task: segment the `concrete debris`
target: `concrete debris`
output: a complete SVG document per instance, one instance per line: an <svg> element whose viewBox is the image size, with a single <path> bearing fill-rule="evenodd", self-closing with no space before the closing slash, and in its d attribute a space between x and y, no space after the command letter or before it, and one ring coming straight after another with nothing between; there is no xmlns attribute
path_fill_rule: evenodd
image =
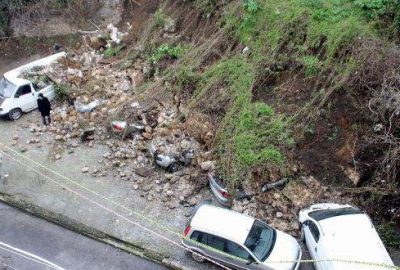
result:
<svg viewBox="0 0 400 270"><path fill-rule="evenodd" d="M113 25L114 24L109 24L107 27L108 32L112 41L113 42L118 45L120 44L124 37L128 35L128 33L125 33L119 32L118 28ZM109 43L110 45L107 46L111 46L111 44Z"/></svg>
<svg viewBox="0 0 400 270"><path fill-rule="evenodd" d="M84 113L88 112L92 112L95 108L104 104L106 102L102 100L96 100L86 104L84 104L79 102L75 102L74 106L77 112Z"/></svg>
<svg viewBox="0 0 400 270"><path fill-rule="evenodd" d="M283 178L283 179L276 182L265 184L262 188L262 192L264 192L277 188L283 187L288 181L288 179L287 178Z"/></svg>

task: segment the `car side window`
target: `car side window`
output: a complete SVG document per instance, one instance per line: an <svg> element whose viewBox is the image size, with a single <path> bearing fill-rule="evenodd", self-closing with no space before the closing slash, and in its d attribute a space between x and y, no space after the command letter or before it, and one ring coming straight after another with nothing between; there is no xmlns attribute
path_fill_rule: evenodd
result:
<svg viewBox="0 0 400 270"><path fill-rule="evenodd" d="M226 241L226 252L234 256L241 258L245 260L249 260L250 259L250 255L244 248L237 244L231 241L227 240Z"/></svg>
<svg viewBox="0 0 400 270"><path fill-rule="evenodd" d="M199 242L205 245L209 246L218 250L223 251L225 250L226 240L224 239L211 234L206 233L197 231L194 231L191 236L190 238L195 241Z"/></svg>
<svg viewBox="0 0 400 270"><path fill-rule="evenodd" d="M202 243L207 245L218 250L223 251L224 251L225 245L225 241L224 239L214 235L210 234L204 233L202 239Z"/></svg>
<svg viewBox="0 0 400 270"><path fill-rule="evenodd" d="M201 242L202 234L202 233L198 231L194 231L190 237L190 239L194 240L195 241Z"/></svg>
<svg viewBox="0 0 400 270"><path fill-rule="evenodd" d="M319 243L318 242L320 237L320 233L318 228L316 224L314 222L310 221L307 224L308 227L315 240L315 242Z"/></svg>
<svg viewBox="0 0 400 270"><path fill-rule="evenodd" d="M16 97L18 97L24 95L29 94L31 93L31 89L30 85L26 85L19 87L19 88L16 93L15 96Z"/></svg>

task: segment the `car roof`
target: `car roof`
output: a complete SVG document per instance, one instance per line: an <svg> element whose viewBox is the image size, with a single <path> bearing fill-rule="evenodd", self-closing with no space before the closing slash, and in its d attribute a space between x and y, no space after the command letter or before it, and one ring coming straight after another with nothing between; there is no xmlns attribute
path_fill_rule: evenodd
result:
<svg viewBox="0 0 400 270"><path fill-rule="evenodd" d="M331 254L330 257L339 258L345 258L349 260L364 261L387 264L391 265L393 263L384 246L372 223L367 215L362 213L363 214L357 214L338 216L319 221L322 230L325 238L324 242L328 244L327 251ZM370 268L361 268L365 270Z"/></svg>
<svg viewBox="0 0 400 270"><path fill-rule="evenodd" d="M18 86L25 85L30 83L31 82L27 80L22 78L18 78L16 74L12 71L11 71L4 74L4 78L14 85L18 87Z"/></svg>
<svg viewBox="0 0 400 270"><path fill-rule="evenodd" d="M23 74L22 73L35 67L43 67L49 65L54 62L58 59L62 57L65 57L66 53L64 52L59 52L61 53L54 54L40 59L24 65L12 70L5 73L4 72L4 76L8 81L17 86L25 85L30 83L30 81L19 77Z"/></svg>
<svg viewBox="0 0 400 270"><path fill-rule="evenodd" d="M234 211L210 205L202 205L197 211L191 221L190 225L194 230L198 230L220 236L226 239L231 240L237 243L244 244L245 241L252 227L255 220L254 218L245 215Z"/></svg>

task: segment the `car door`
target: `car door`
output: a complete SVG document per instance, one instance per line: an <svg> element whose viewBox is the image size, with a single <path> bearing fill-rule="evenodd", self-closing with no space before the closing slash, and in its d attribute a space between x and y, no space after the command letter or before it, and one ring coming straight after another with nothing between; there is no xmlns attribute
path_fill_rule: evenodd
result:
<svg viewBox="0 0 400 270"><path fill-rule="evenodd" d="M191 239L201 243L199 247L203 254L231 268L236 269L242 270L246 269L257 270L264 269L261 265L255 262L252 258L249 252L239 245L231 241L225 239L221 237L212 234L196 231L191 235Z"/></svg>
<svg viewBox="0 0 400 270"><path fill-rule="evenodd" d="M56 94L54 88L54 86L52 85L47 85L49 86L45 86L44 88L37 91L39 93L41 93L50 100L53 100L54 99Z"/></svg>
<svg viewBox="0 0 400 270"><path fill-rule="evenodd" d="M238 269L246 269L257 270L266 269L266 267L262 265L259 264L246 249L234 242L229 240L226 240L225 252L232 256L229 259L231 263L230 266L235 268Z"/></svg>
<svg viewBox="0 0 400 270"><path fill-rule="evenodd" d="M304 231L306 242L306 244L312 258L317 260L320 259L324 259L319 255L318 248L318 244L320 239L321 233L319 229L319 228L315 222L311 220L307 220L304 224ZM318 262L314 264L317 270L323 270L324 268L322 263Z"/></svg>
<svg viewBox="0 0 400 270"><path fill-rule="evenodd" d="M15 108L19 108L23 111L29 111L35 108L36 108L36 99L34 94L32 91L31 86L28 84L19 87L14 96L14 98Z"/></svg>

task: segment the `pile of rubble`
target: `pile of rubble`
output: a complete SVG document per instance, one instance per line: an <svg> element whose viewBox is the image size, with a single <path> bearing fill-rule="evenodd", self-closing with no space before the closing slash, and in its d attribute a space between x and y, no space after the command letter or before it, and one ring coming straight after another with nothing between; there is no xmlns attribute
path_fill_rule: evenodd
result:
<svg viewBox="0 0 400 270"><path fill-rule="evenodd" d="M29 127L34 137L28 144L40 145L39 138L44 131L52 134L57 148L66 150L70 154L80 145L92 147L96 144L106 145L108 150L100 156L98 167L82 167L80 172L97 177L112 176L116 179L133 182L133 188L149 201L160 200L169 208L174 208L180 205L192 206L202 199L198 192L208 184L203 172L215 169L215 162L210 160L210 155L207 151L210 147L214 137L212 126L204 115L189 112L175 104L173 96L160 101L156 98L148 97L144 100L139 98L136 93L137 88L142 84L149 69L145 61L140 59L133 61L110 61L104 58L103 53L109 47L121 45L126 34L122 34L114 26L109 26L107 35L95 35L83 37L83 45L75 51L67 53L65 58L52 65L39 70L32 71L25 75L38 80L45 78L54 83L58 93L63 99L53 106L53 124L49 127L43 128L33 125ZM62 158L60 154L56 154L51 158L56 161ZM169 92L163 88L158 91ZM27 151L24 146L19 147Z"/></svg>
<svg viewBox="0 0 400 270"><path fill-rule="evenodd" d="M297 179L293 179L287 182L285 186L280 189L270 190L266 192L262 192L250 198L242 200L235 200L232 208L237 211L265 220L275 228L286 232L298 237L300 232L299 224L297 220L299 211L315 203L331 202L333 197L337 203L351 203L351 199L343 196L338 191L334 191L323 185L312 176L302 176Z"/></svg>

